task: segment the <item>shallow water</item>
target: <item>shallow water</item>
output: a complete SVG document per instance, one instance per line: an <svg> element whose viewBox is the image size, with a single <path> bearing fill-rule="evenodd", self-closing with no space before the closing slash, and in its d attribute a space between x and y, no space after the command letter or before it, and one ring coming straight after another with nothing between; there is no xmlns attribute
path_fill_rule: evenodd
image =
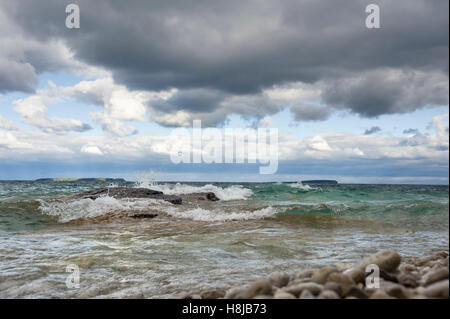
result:
<svg viewBox="0 0 450 319"><path fill-rule="evenodd" d="M313 187L297 184L162 184L150 186L169 194L180 194L202 191L213 191L221 200L217 202L202 201L173 205L157 200L100 198L96 200L64 200L60 196L106 186L103 182L0 182L0 297L39 298L96 298L125 297L166 298L186 290L195 291L208 286L227 287L269 274L273 269L295 274L302 269L337 263L353 263L383 248L397 249L403 256L416 256L427 255L440 250L448 251L449 227L448 186L368 185L344 185ZM68 275L65 270L69 264L76 264L80 269L80 289L67 289L65 282ZM159 214L155 219L118 218L124 212L150 210ZM125 183L119 186L136 187L135 183Z"/></svg>

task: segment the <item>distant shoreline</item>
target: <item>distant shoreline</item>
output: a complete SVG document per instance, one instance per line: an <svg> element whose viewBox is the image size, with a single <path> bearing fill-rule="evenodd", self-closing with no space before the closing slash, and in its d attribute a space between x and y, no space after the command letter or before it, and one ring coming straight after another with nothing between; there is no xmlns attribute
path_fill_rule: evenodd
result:
<svg viewBox="0 0 450 319"><path fill-rule="evenodd" d="M253 184L274 184L278 183L285 184L292 184L299 183L299 181L230 181L189 181L159 180L155 182L162 183L166 183L173 184L177 183L200 184L213 184L217 183L224 184L240 184L244 185ZM432 184L420 183L362 183L364 182L356 183L341 183L339 182L335 184L329 183L322 183L321 185L326 186L334 186L357 185L394 185L417 186L448 186L449 188L450 184L442 184L436 183ZM128 180L121 178L56 178L58 182L96 182L94 181L103 182L115 182L132 183L139 182L136 180ZM0 182L54 182L51 180L56 179L54 178L41 178L37 179L8 179L0 180ZM315 184L308 181L301 181L301 183L308 184ZM320 185L319 183L315 185Z"/></svg>

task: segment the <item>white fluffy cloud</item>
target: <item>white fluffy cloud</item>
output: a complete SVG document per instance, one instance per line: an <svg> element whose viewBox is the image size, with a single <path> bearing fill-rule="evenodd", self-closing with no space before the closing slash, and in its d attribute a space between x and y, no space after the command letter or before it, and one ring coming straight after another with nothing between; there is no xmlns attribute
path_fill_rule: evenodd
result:
<svg viewBox="0 0 450 319"><path fill-rule="evenodd" d="M11 120L4 118L0 113L0 129L6 130L8 131L13 130L17 130L17 128L13 120Z"/></svg>
<svg viewBox="0 0 450 319"><path fill-rule="evenodd" d="M82 154L83 153L97 155L103 155L103 153L98 146L94 145L83 145L81 149Z"/></svg>
<svg viewBox="0 0 450 319"><path fill-rule="evenodd" d="M46 132L66 132L71 131L82 132L91 129L89 125L85 124L78 120L74 119L59 118L55 117L49 118L47 111L47 105L56 104L60 99L52 94L53 85L50 90L39 90L36 95L33 95L23 99L14 100L14 111L21 115L22 122L36 127Z"/></svg>
<svg viewBox="0 0 450 319"><path fill-rule="evenodd" d="M119 120L144 121L146 117L146 103L150 97L150 94L142 91L130 91L124 86L115 84L112 78L103 78L91 81L83 81L71 87L65 87L60 89L60 92L64 95L73 99L104 106L105 112L113 118Z"/></svg>
<svg viewBox="0 0 450 319"><path fill-rule="evenodd" d="M326 160L331 162L351 160L368 160L383 159L410 161L417 162L430 160L440 164L448 162L449 133L446 119L448 113L432 118L429 128L430 134L419 136L402 136L398 137L379 135L359 135L344 133L333 133L319 134L304 138L296 138L286 132L279 132L279 161L307 161ZM173 142L173 137L167 136L141 136L137 135L120 137L102 136L84 136L73 134L69 137L42 132L18 131L0 132L0 158L18 159L33 158L70 159L74 160L81 159L87 154L105 158L110 162L123 159L130 160L148 160L157 157L169 162L169 156Z"/></svg>

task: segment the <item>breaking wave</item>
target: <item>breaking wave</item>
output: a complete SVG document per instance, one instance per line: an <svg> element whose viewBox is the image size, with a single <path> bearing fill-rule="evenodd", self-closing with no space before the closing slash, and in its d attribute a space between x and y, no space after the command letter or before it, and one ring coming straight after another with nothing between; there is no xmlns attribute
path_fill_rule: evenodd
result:
<svg viewBox="0 0 450 319"><path fill-rule="evenodd" d="M150 188L156 190L161 191L165 194L170 195L179 195L202 192L213 192L219 199L224 201L239 200L245 200L252 196L253 194L252 190L244 187L240 185L234 185L227 187L221 187L209 184L202 186L194 186L178 183L176 184L154 184L146 188ZM146 185L139 184L139 188Z"/></svg>
<svg viewBox="0 0 450 319"><path fill-rule="evenodd" d="M301 182L296 182L298 183L288 184L287 184L289 187L299 189L304 191L317 190L321 188L312 187L309 185L302 184Z"/></svg>
<svg viewBox="0 0 450 319"><path fill-rule="evenodd" d="M73 220L91 218L97 217L111 213L120 211L131 212L135 212L148 211L149 207L160 206L170 206L171 204L165 201L157 199L116 199L105 195L94 200L90 199L81 199L69 201L48 201L40 200L39 210L46 215L57 217L59 222L68 222Z"/></svg>
<svg viewBox="0 0 450 319"><path fill-rule="evenodd" d="M277 210L272 207L268 207L253 211L241 212L227 212L219 210L208 210L200 208L192 209L190 210L180 211L173 207L169 207L164 211L169 215L178 218L190 219L196 221L208 221L212 222L219 221L247 220L268 218L276 216L278 214Z"/></svg>

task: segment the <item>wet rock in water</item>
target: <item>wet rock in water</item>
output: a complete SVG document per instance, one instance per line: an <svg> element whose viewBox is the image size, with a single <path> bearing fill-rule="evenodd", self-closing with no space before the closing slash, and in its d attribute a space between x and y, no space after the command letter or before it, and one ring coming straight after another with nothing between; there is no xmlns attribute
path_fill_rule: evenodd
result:
<svg viewBox="0 0 450 319"><path fill-rule="evenodd" d="M339 272L338 268L327 266L316 271L313 275L311 279L314 282L320 284L324 284L326 283L328 278L332 273Z"/></svg>
<svg viewBox="0 0 450 319"><path fill-rule="evenodd" d="M423 290L423 294L428 297L431 298L444 298L448 299L449 297L449 280L445 280L433 284L427 287Z"/></svg>
<svg viewBox="0 0 450 319"><path fill-rule="evenodd" d="M290 279L289 276L289 275L278 272L274 272L269 275L269 278L268 278L272 285L278 288L280 288L284 287L288 284Z"/></svg>
<svg viewBox="0 0 450 319"><path fill-rule="evenodd" d="M274 299L296 299L296 297L292 294L285 292L281 291L277 291L274 296Z"/></svg>
<svg viewBox="0 0 450 319"><path fill-rule="evenodd" d="M324 290L319 294L318 298L323 299L339 299L340 297L335 291L331 290Z"/></svg>
<svg viewBox="0 0 450 319"><path fill-rule="evenodd" d="M140 219L150 218L154 218L158 216L158 214L150 213L135 213L137 214L132 214L128 215L128 217Z"/></svg>
<svg viewBox="0 0 450 319"><path fill-rule="evenodd" d="M201 298L204 299L217 299L222 298L225 296L226 292L224 289L217 288L213 288L211 289L203 290L200 294Z"/></svg>
<svg viewBox="0 0 450 319"><path fill-rule="evenodd" d="M322 285L315 283L311 282L309 283L303 283L290 286L289 286L282 288L282 291L290 293L296 296L296 297L300 295L305 290L307 290L314 295L318 295L323 289Z"/></svg>
<svg viewBox="0 0 450 319"><path fill-rule="evenodd" d="M184 200L202 200L217 201L221 200L212 192L203 192L199 193L197 193L183 194L179 196Z"/></svg>
<svg viewBox="0 0 450 319"><path fill-rule="evenodd" d="M112 187L108 188L100 188L91 190L78 194L70 196L70 198L79 199L87 199L87 198L95 200L96 199L103 196L107 196L112 197L117 199L126 198L144 198L159 199L167 201L173 204L181 204L182 202L181 197L173 195L166 195L159 191L143 188L117 187Z"/></svg>
<svg viewBox="0 0 450 319"><path fill-rule="evenodd" d="M400 264L401 260L401 256L395 251L391 250L382 250L366 259L359 265L345 272L347 274L357 283L361 282L365 277L366 273L365 271L367 266L371 264L375 264L382 270L386 272L394 272Z"/></svg>
<svg viewBox="0 0 450 319"><path fill-rule="evenodd" d="M436 258L443 259L447 258L449 256L447 252L443 251L439 251L441 252L437 252L434 257Z"/></svg>
<svg viewBox="0 0 450 319"><path fill-rule="evenodd" d="M431 285L432 284L449 278L449 270L446 268L441 268L433 271L431 271L424 276L424 280L425 286Z"/></svg>
<svg viewBox="0 0 450 319"><path fill-rule="evenodd" d="M247 299L252 298L259 295L272 295L273 293L273 289L271 284L269 280L265 279L259 279L254 282L246 289L242 292L237 294L236 297L238 299Z"/></svg>

